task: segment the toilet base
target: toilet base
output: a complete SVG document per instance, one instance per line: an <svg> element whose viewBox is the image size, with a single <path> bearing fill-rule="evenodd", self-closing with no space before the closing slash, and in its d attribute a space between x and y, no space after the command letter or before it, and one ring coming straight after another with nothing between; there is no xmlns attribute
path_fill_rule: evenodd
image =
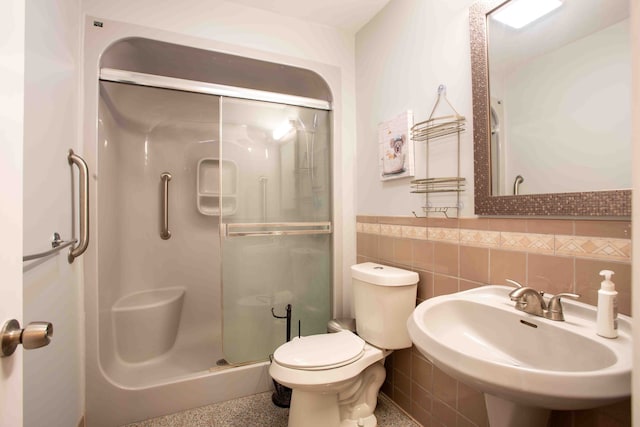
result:
<svg viewBox="0 0 640 427"><path fill-rule="evenodd" d="M378 361L364 370L361 374L351 380L344 383L337 389L331 390L308 391L294 388L292 395L288 427L377 427L377 420L374 413L377 403L378 392L386 376L383 362Z"/></svg>
<svg viewBox="0 0 640 427"><path fill-rule="evenodd" d="M376 416L372 414L370 416L356 420L342 420L340 427L378 427Z"/></svg>
<svg viewBox="0 0 640 427"><path fill-rule="evenodd" d="M291 409L289 414L288 427L378 427L376 416L372 414L358 419L346 419L340 420L340 414L338 402L336 394L321 395L317 393L312 393L298 390L294 390L292 394Z"/></svg>
<svg viewBox="0 0 640 427"><path fill-rule="evenodd" d="M324 394L293 389L288 423L288 427L336 427L340 426L340 417L337 393Z"/></svg>

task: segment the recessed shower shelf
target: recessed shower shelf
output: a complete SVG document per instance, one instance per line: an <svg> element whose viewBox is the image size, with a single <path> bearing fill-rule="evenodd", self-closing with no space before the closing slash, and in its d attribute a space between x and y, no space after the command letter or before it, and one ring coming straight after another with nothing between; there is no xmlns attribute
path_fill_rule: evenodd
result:
<svg viewBox="0 0 640 427"><path fill-rule="evenodd" d="M198 162L197 181L197 209L201 214L210 216L233 215L237 209L238 168L235 162L228 160L221 160L217 158L203 158Z"/></svg>

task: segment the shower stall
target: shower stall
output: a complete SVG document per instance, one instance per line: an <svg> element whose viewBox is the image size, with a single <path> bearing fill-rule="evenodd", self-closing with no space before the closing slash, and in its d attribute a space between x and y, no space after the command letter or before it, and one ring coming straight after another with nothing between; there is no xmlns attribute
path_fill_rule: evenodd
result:
<svg viewBox="0 0 640 427"><path fill-rule="evenodd" d="M115 43L101 56L97 86L97 141L89 144L95 171L91 189L94 244L87 258L87 422L89 426L117 425L269 389L271 381L266 371L269 355L287 339L287 322L282 318L291 304L292 333L305 335L324 332L331 316L332 274L331 115L329 91L320 76L305 70L141 38L130 38ZM211 69L199 74L177 64L176 58L190 58ZM246 77L260 73L258 84Z"/></svg>

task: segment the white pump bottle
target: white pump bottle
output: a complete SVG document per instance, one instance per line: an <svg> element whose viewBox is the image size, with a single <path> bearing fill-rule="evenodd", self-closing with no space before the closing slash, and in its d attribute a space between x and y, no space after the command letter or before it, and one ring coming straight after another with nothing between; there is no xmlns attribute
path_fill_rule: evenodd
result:
<svg viewBox="0 0 640 427"><path fill-rule="evenodd" d="M598 293L597 320L597 334L606 338L617 338L618 334L617 315L617 296L618 292L615 289L615 284L611 281L611 277L615 272L608 270L603 270L599 273L605 278L601 283L601 287Z"/></svg>

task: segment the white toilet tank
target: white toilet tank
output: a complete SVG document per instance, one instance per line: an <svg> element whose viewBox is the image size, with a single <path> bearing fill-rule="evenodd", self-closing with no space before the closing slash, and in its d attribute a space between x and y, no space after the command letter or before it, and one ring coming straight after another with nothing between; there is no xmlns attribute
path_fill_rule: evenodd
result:
<svg viewBox="0 0 640 427"><path fill-rule="evenodd" d="M417 292L418 274L414 272L370 262L355 265L351 266L354 305L356 322L356 329L359 336L367 342L382 349L398 349L410 347L412 343L409 336L406 324L408 319L415 307Z"/></svg>

